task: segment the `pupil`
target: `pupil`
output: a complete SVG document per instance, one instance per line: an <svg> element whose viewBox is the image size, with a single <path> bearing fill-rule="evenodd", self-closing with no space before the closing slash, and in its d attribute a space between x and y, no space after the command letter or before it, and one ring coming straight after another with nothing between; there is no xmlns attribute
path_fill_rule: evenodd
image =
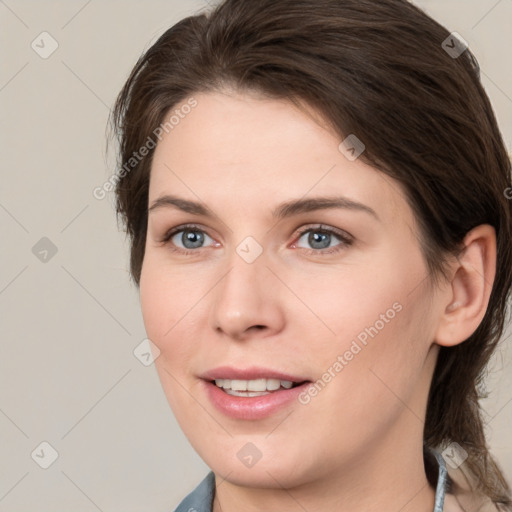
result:
<svg viewBox="0 0 512 512"><path fill-rule="evenodd" d="M330 243L330 234L325 233L313 232L309 235L309 239L308 241L311 245L313 247L317 249L321 249L329 247ZM319 242L320 246L317 245Z"/></svg>
<svg viewBox="0 0 512 512"><path fill-rule="evenodd" d="M204 237L202 233L195 231L185 231L182 236L182 240L183 244L186 248L195 248L200 247L204 240Z"/></svg>

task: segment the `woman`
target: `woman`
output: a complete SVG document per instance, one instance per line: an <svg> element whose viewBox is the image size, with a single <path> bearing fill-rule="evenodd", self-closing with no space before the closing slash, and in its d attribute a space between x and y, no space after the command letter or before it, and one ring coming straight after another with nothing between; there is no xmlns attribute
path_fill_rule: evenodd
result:
<svg viewBox="0 0 512 512"><path fill-rule="evenodd" d="M171 28L140 58L118 98L112 122L121 142L116 205L131 240L131 274L139 288L145 326L158 357L155 362L166 396L183 431L212 471L176 511L266 510L409 511L512 510L509 487L487 449L478 402L481 375L503 332L512 278L512 266L511 166L492 109L480 82L477 63L465 43L406 0L225 0L209 14L188 17Z"/></svg>

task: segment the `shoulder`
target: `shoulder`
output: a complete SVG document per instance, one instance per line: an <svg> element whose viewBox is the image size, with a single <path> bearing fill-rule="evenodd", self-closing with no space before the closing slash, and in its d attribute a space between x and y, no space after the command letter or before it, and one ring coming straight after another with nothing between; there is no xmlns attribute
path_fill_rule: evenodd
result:
<svg viewBox="0 0 512 512"><path fill-rule="evenodd" d="M475 510L479 512L501 512L501 510L487 498L483 499L483 500L478 497L469 495L462 497L449 493L448 492L445 496L443 512L471 512Z"/></svg>
<svg viewBox="0 0 512 512"><path fill-rule="evenodd" d="M498 505L497 505L486 495L481 492L478 482L463 463L455 467L452 461L445 458L444 453L439 449L428 448L424 452L424 459L427 476L430 482L437 482L435 511L442 512L507 512Z"/></svg>
<svg viewBox="0 0 512 512"><path fill-rule="evenodd" d="M464 469L463 464L456 469L447 466L448 478L448 483L443 512L464 512L476 510L479 512L500 512L502 509L498 506L487 496L478 491L478 485L474 481L469 473Z"/></svg>

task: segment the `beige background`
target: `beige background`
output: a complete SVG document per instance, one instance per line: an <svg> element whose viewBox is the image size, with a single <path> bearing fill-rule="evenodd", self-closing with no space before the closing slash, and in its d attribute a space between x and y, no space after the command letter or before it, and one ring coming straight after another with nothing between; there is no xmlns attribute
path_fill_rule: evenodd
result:
<svg viewBox="0 0 512 512"><path fill-rule="evenodd" d="M116 227L111 195L100 202L91 195L94 187L101 186L113 171L112 160L105 159L105 127L111 104L140 53L173 23L207 5L202 1L155 0L139 2L125 0L59 1L0 0L0 78L2 186L0 192L1 255L0 278L0 512L33 511L170 511L205 475L207 468L185 440L170 411L153 367L145 367L132 352L145 337L136 290L128 281L127 245ZM465 38L481 63L483 84L492 99L508 148L512 148L512 72L509 50L512 46L512 0L417 0L428 13ZM512 350L510 337L496 358L488 385L493 397L485 402L490 443L497 457L512 480L512 377ZM33 40L39 52L50 51L52 42L47 36L37 37L46 30L59 46L46 60L30 47ZM58 251L42 262L45 240L32 249L43 236L49 238ZM51 449L38 446L45 440L58 452L58 459L47 469L42 469L31 456L41 464L51 462Z"/></svg>

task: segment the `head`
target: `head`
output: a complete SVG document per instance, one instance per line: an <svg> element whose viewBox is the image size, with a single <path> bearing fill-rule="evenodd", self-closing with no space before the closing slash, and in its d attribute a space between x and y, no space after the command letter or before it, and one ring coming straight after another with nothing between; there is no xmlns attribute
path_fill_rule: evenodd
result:
<svg viewBox="0 0 512 512"><path fill-rule="evenodd" d="M112 122L120 140L120 171L116 190L117 208L131 241L131 275L139 288L147 335L162 352L156 363L165 392L183 430L204 460L214 469L243 483L267 484L268 470L290 485L354 464L364 451L377 452L384 438L413 432L405 446L440 447L455 440L468 452L467 466L495 502L509 503L507 486L486 447L476 390L503 331L512 279L512 205L505 192L511 188L511 165L489 101L479 80L478 65L468 48L455 59L441 46L451 33L407 1L306 0L254 1L225 0L211 13L186 18L163 34L138 61L117 101ZM317 384L316 393L307 386L292 414L244 421L225 417L204 401L204 386L212 368L224 366L266 366ZM262 454L261 463L247 470L236 455L249 442ZM334 208L331 199L344 197L343 207ZM301 199L301 208L289 204Z"/></svg>

